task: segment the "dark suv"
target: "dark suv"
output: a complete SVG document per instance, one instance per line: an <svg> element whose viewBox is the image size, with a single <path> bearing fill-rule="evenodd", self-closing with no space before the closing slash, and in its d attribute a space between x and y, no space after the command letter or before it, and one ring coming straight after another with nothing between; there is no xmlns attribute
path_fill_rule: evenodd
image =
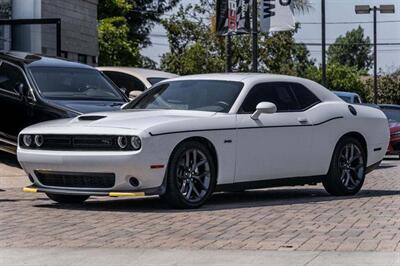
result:
<svg viewBox="0 0 400 266"><path fill-rule="evenodd" d="M73 117L85 113L100 111L108 111L119 108L129 100L104 74L89 66L64 60L20 52L0 53L0 150L15 153L18 133L24 128L33 124L53 119Z"/></svg>

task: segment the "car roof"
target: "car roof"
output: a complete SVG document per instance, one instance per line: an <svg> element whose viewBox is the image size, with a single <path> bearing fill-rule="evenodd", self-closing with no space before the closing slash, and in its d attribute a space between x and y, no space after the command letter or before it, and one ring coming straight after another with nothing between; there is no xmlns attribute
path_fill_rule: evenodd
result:
<svg viewBox="0 0 400 266"><path fill-rule="evenodd" d="M260 73L217 73L213 74L203 74L183 76L175 78L160 82L161 84L165 82L174 81L206 80L214 80L227 81L240 82L244 83L246 87L250 87L258 83L269 82L287 82L298 83L302 84L311 90L320 100L325 101L342 101L340 98L327 89L321 85L315 82L310 80L292 76L274 74Z"/></svg>
<svg viewBox="0 0 400 266"><path fill-rule="evenodd" d="M358 94L353 92L338 91L334 91L332 92L339 96L343 96L346 97L346 96L348 97L359 96Z"/></svg>
<svg viewBox="0 0 400 266"><path fill-rule="evenodd" d="M21 66L37 67L35 66L42 67L71 67L76 68L95 69L88 65L70 61L62 58L50 57L37 54L18 51L2 51L0 54L0 60L8 61L17 65Z"/></svg>
<svg viewBox="0 0 400 266"><path fill-rule="evenodd" d="M146 78L150 77L157 78L171 78L178 77L178 75L162 71L157 70L140 68L128 67L97 67L98 70L103 71L115 71L133 75L138 75L142 76Z"/></svg>

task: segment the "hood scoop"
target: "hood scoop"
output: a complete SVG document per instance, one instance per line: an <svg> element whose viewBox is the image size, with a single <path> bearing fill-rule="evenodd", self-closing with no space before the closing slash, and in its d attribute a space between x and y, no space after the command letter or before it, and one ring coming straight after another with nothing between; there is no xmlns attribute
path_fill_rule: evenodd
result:
<svg viewBox="0 0 400 266"><path fill-rule="evenodd" d="M80 116L77 118L81 121L96 121L101 119L106 118L106 116L94 115L87 115L85 116Z"/></svg>

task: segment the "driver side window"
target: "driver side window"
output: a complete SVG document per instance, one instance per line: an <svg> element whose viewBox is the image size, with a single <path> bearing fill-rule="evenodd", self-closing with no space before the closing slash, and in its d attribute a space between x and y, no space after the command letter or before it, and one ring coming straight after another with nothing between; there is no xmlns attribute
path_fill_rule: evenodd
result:
<svg viewBox="0 0 400 266"><path fill-rule="evenodd" d="M20 69L9 64L5 62L2 62L0 66L0 89L7 92L15 94L19 94L17 87L21 82L24 86L28 86L26 82L25 78Z"/></svg>
<svg viewBox="0 0 400 266"><path fill-rule="evenodd" d="M277 108L277 112L282 112L295 111L301 109L292 91L291 87L289 83L279 82L272 82L270 83L263 83L255 85L248 94L242 105L241 109L241 113L251 114L255 112L257 104L261 102L270 102L275 104Z"/></svg>

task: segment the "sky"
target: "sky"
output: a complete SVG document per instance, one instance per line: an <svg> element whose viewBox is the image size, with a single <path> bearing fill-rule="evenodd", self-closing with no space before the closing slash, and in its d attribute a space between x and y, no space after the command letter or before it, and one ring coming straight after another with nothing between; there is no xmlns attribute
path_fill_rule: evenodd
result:
<svg viewBox="0 0 400 266"><path fill-rule="evenodd" d="M378 20L377 33L378 43L397 43L397 45L391 46L378 46L378 67L385 72L390 72L400 68L400 0L326 0L326 39L327 43L333 43L338 36L343 35L348 31L358 27L360 25L364 28L365 34L371 38L371 43L373 40L373 18L372 14L360 15L355 14L354 7L356 4L368 5L394 4L396 9L395 14L378 14L377 22ZM321 43L321 0L312 0L312 9L308 12L304 14L295 14L296 21L305 24L301 24L301 28L295 37L297 42L312 43ZM142 50L142 54L159 63L161 55L168 51L168 44L165 31L161 25L157 25L153 30L151 34L151 39L153 45ZM321 59L321 47L317 46L308 46L312 56L319 63ZM190 3L196 3L198 0L182 0L181 4L186 5Z"/></svg>

